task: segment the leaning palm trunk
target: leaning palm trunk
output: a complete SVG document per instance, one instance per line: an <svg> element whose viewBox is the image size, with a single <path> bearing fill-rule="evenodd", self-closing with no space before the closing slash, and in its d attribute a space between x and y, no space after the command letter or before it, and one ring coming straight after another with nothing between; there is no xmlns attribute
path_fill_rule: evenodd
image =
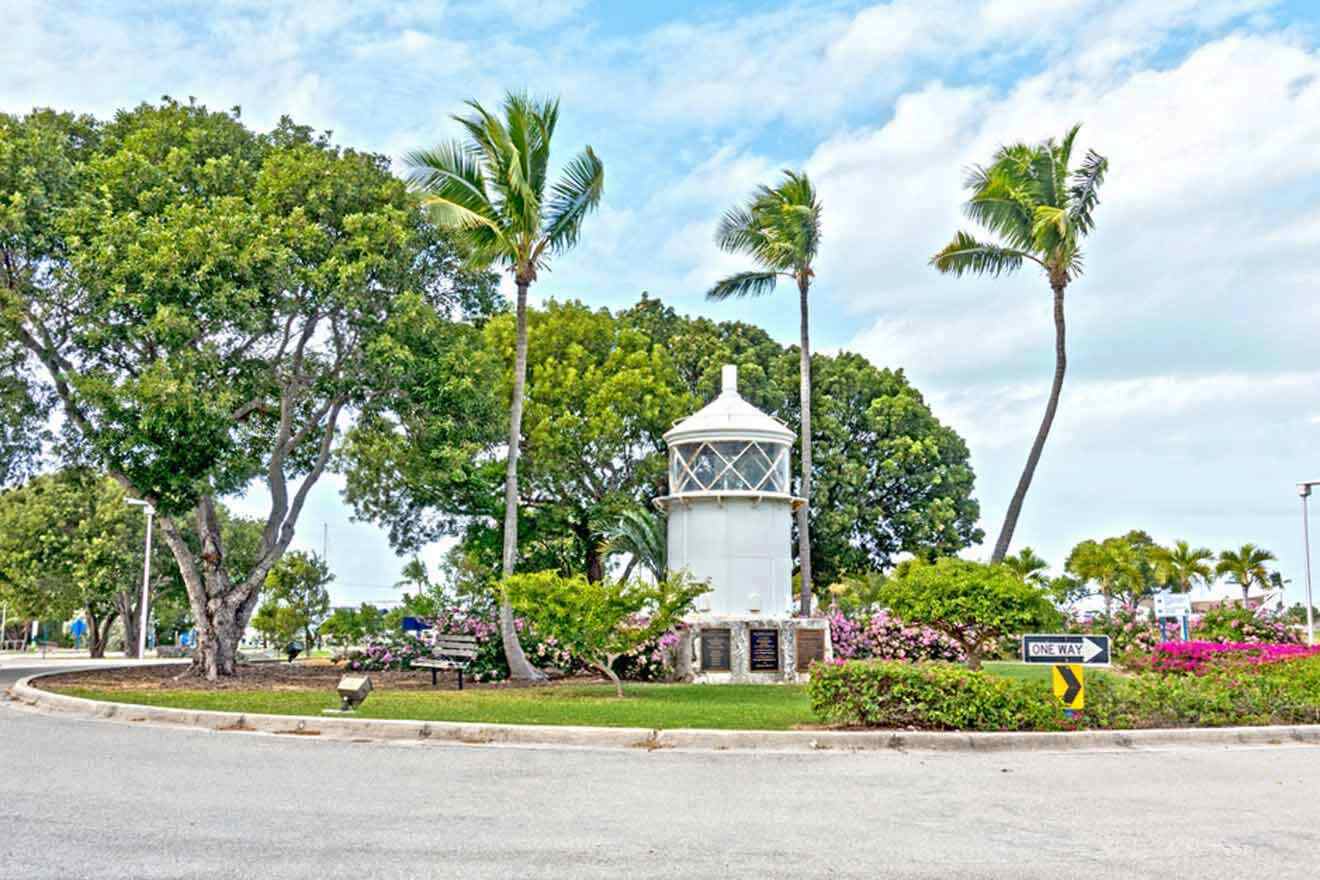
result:
<svg viewBox="0 0 1320 880"><path fill-rule="evenodd" d="M803 501L797 512L799 539L800 574L801 588L799 614L805 617L812 613L812 578L809 518L811 486L812 452L811 419L811 373L808 310L808 296L809 282L804 278L799 278L801 328L800 333L800 352L801 466L801 494Z"/></svg>
<svg viewBox="0 0 1320 880"><path fill-rule="evenodd" d="M1054 319L1056 334L1055 346L1056 362L1052 385L1045 413L1032 446L1025 466L1010 503L992 555L992 563L1002 562L1009 548L1025 498L1033 478L1056 413L1067 366L1065 338L1064 293L1067 282L1057 277L1050 280L1054 296Z"/></svg>
<svg viewBox="0 0 1320 880"><path fill-rule="evenodd" d="M515 567L518 541L518 486L517 467L520 448L522 416L528 346L526 308L528 281L520 278L517 282L516 326L516 341L505 488L505 513L503 539L502 570L504 578L512 575ZM500 607L500 629L503 646L512 678L524 680L540 680L546 677L528 662L518 639L512 608L507 598L501 594Z"/></svg>

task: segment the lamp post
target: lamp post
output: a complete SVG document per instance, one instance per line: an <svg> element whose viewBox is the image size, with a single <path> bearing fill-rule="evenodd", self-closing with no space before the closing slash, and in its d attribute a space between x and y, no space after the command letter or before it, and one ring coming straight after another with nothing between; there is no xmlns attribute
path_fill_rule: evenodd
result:
<svg viewBox="0 0 1320 880"><path fill-rule="evenodd" d="M1313 486L1320 485L1320 480L1314 481L1305 481L1298 484L1298 491L1302 501L1306 589L1306 605L1308 645L1314 645L1314 632L1311 567L1309 544L1309 531L1308 500Z"/></svg>
<svg viewBox="0 0 1320 880"><path fill-rule="evenodd" d="M127 499L129 505L143 507L147 516L146 527L144 564L141 603L140 626L138 641L138 661L145 661L146 639L146 633L148 617L148 609L153 522L155 510L153 506L144 500L134 499Z"/></svg>

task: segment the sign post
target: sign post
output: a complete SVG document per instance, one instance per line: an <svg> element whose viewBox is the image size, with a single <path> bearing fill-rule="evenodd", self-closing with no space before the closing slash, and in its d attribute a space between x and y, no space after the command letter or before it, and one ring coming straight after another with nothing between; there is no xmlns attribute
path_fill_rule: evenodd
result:
<svg viewBox="0 0 1320 880"><path fill-rule="evenodd" d="M1085 686L1084 667L1089 666L1108 667L1111 663L1111 645L1109 637L1104 635L1034 634L1022 636L1022 661L1029 664L1048 664L1052 666L1052 689L1055 696L1061 702L1068 717L1072 717L1085 706Z"/></svg>

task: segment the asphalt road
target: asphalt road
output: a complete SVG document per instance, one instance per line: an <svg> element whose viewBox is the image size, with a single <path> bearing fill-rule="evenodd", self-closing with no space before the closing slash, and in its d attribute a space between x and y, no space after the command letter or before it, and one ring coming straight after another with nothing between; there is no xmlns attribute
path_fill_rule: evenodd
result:
<svg viewBox="0 0 1320 880"><path fill-rule="evenodd" d="M126 877L401 878L895 877L1166 878L1315 877L1320 868L1320 747L1304 746L1069 754L883 753L758 754L608 751L336 742L304 738L182 730L38 714L0 702L0 875L28 878Z"/></svg>

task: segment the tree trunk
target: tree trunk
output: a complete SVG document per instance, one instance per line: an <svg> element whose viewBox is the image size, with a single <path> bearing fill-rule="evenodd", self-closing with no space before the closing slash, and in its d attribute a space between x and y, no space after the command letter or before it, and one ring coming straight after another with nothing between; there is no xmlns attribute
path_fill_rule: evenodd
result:
<svg viewBox="0 0 1320 880"><path fill-rule="evenodd" d="M89 654L91 658L100 659L104 657L110 629L117 617L117 612L109 611L103 620L99 619L91 608L86 608L85 613L87 630Z"/></svg>
<svg viewBox="0 0 1320 880"><path fill-rule="evenodd" d="M1248 607L1249 589L1249 583L1242 586L1243 594L1243 606L1244 608Z"/></svg>
<svg viewBox="0 0 1320 880"><path fill-rule="evenodd" d="M800 592L799 615L805 617L811 615L812 599L812 577L809 520L811 489L812 451L811 422L811 374L808 297L809 281L805 276L798 279L800 299L800 388L801 474L800 492L803 502L797 511L800 578Z"/></svg>
<svg viewBox="0 0 1320 880"><path fill-rule="evenodd" d="M1056 362L1052 386L1045 413L1032 446L1025 466L1013 495L991 557L991 563L1000 563L1007 554L1026 494L1032 481L1057 409L1066 370L1064 295L1067 280L1053 276L1051 283L1053 294L1053 311L1056 335L1055 346Z"/></svg>
<svg viewBox="0 0 1320 880"><path fill-rule="evenodd" d="M613 684L616 690L616 698L623 698L625 696L620 679L611 666L617 657L611 655L604 664L597 664L597 668L601 670Z"/></svg>
<svg viewBox="0 0 1320 880"><path fill-rule="evenodd" d="M521 426L526 370L528 339L526 308L527 290L531 280L520 276L516 280L517 285L515 357L512 392L505 489L505 514L503 539L502 572L505 578L513 574L517 558L518 496L517 467L520 450ZM506 596L501 592L500 603L500 625L503 647L512 678L531 681L545 680L546 676L530 664L523 651L518 638L511 606Z"/></svg>
<svg viewBox="0 0 1320 880"><path fill-rule="evenodd" d="M137 650L140 618L138 610L134 606L132 595L129 591L122 591L114 597L120 617L123 622L125 637L124 653L126 658L134 659L138 658Z"/></svg>
<svg viewBox="0 0 1320 880"><path fill-rule="evenodd" d="M980 671L982 667L982 659L980 653L974 650L968 650L967 655L967 666L970 671Z"/></svg>

